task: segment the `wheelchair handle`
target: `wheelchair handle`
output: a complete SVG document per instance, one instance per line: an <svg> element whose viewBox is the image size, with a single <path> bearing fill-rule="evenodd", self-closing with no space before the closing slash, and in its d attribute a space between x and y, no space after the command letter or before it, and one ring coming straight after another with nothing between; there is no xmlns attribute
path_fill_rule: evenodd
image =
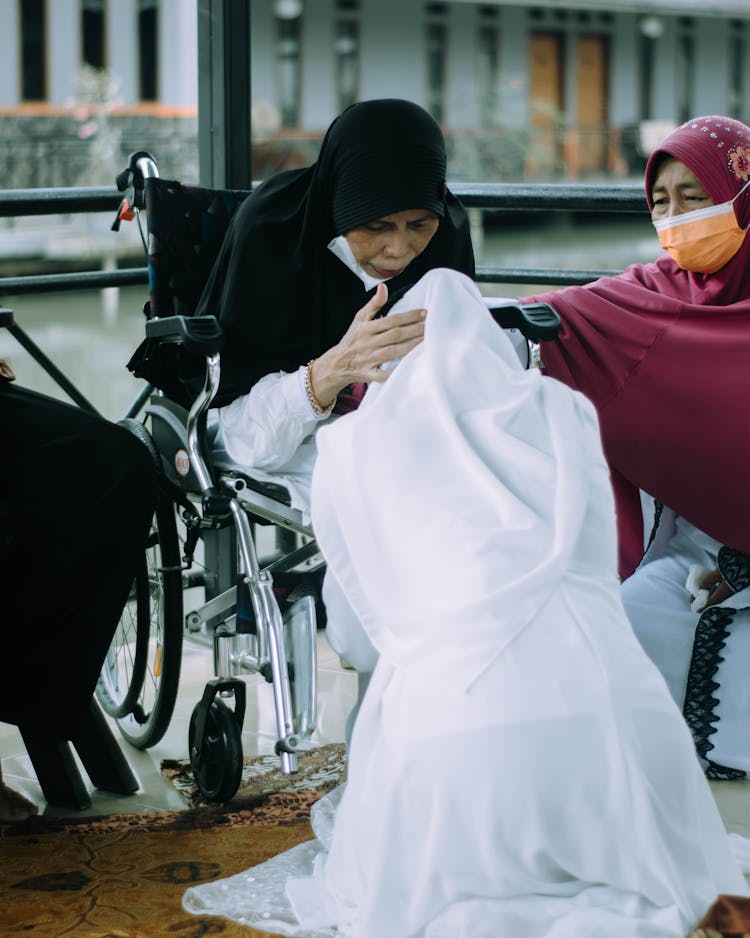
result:
<svg viewBox="0 0 750 938"><path fill-rule="evenodd" d="M119 232L121 220L132 221L139 211L145 207L145 179L159 176L157 164L151 154L143 150L139 150L130 154L126 168L117 175L115 181L117 189L125 194L118 208L111 230Z"/></svg>
<svg viewBox="0 0 750 938"><path fill-rule="evenodd" d="M127 167L116 176L116 184L118 191L123 192L132 184L136 193L143 194L143 185L146 178L159 176L158 167L152 155L148 151L140 150L129 154ZM142 208L144 203L138 204L134 203L134 207Z"/></svg>
<svg viewBox="0 0 750 938"><path fill-rule="evenodd" d="M223 340L223 333L220 325L214 316L173 316L169 317L155 317L146 322L146 336L168 342L182 344L189 351L198 355L207 357L215 355L220 351Z"/></svg>
<svg viewBox="0 0 750 938"><path fill-rule="evenodd" d="M528 339L535 341L551 340L556 337L561 326L561 321L558 315L550 305L545 303L533 303L531 304L511 304L498 307L490 307L489 311L498 325L505 329L517 329Z"/></svg>

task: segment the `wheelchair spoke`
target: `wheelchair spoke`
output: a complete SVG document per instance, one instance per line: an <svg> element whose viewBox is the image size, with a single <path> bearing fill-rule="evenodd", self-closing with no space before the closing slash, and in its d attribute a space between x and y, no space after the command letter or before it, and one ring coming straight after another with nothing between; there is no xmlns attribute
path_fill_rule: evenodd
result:
<svg viewBox="0 0 750 938"><path fill-rule="evenodd" d="M173 505L164 498L157 508L154 527L146 545L140 591L136 589L137 603L129 602L125 610L108 658L109 664L108 672L113 696L117 693L129 705L115 714L122 735L137 748L146 748L158 742L166 731L174 706L179 678L182 640L182 584ZM107 683L106 675L100 683Z"/></svg>

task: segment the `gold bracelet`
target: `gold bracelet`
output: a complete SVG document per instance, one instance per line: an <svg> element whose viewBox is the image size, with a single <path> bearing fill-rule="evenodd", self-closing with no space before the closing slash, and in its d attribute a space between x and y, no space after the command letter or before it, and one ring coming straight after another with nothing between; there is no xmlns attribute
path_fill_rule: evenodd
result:
<svg viewBox="0 0 750 938"><path fill-rule="evenodd" d="M316 416L321 417L326 417L330 415L336 402L336 396L327 407L321 405L314 392L312 382L312 369L315 359L311 359L308 363L306 367L304 383L305 383L305 390L311 407Z"/></svg>

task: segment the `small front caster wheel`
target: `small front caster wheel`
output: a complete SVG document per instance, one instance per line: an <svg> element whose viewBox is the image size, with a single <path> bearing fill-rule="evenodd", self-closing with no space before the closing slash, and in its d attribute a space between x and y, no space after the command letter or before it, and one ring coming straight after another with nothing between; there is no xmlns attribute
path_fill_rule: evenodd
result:
<svg viewBox="0 0 750 938"><path fill-rule="evenodd" d="M232 710L219 699L214 699L206 716L201 751L199 756L196 735L196 729L201 702L194 708L189 725L189 747L191 766L197 787L208 802L224 802L232 798L238 789L241 781L243 760L240 728Z"/></svg>

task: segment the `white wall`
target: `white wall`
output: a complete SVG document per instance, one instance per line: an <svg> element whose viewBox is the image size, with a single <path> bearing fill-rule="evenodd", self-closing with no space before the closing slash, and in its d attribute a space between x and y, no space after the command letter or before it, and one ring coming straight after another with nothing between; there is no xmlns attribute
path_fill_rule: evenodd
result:
<svg viewBox="0 0 750 938"><path fill-rule="evenodd" d="M125 102L130 103L137 101L138 97L137 7L136 0L108 0L107 11L107 57L108 69L113 78L117 79L120 85L120 95Z"/></svg>
<svg viewBox="0 0 750 938"><path fill-rule="evenodd" d="M308 0L306 13L303 18L302 39L301 111L300 124L302 128L316 131L326 127L338 110L335 95L335 65L333 51L333 32L334 8L333 0L316 0L313 5Z"/></svg>
<svg viewBox="0 0 750 938"><path fill-rule="evenodd" d="M50 104L61 105L68 103L75 97L77 80L81 59L80 5L78 0L55 0L47 4L48 66L48 99Z"/></svg>
<svg viewBox="0 0 750 938"><path fill-rule="evenodd" d="M480 117L477 82L476 60L475 56L478 31L478 20L475 7L459 5L450 6L447 31L448 45L446 76L446 91L444 125L447 130L462 130L478 126Z"/></svg>
<svg viewBox="0 0 750 938"><path fill-rule="evenodd" d="M18 103L20 96L20 52L19 33L20 27L17 0L0 0L0 21L3 25L0 31L0 106L12 106Z"/></svg>
<svg viewBox="0 0 750 938"><path fill-rule="evenodd" d="M693 116L708 114L725 114L728 109L729 76L728 71L728 33L726 21L719 19L706 19L701 22L700 28L695 30L695 59Z"/></svg>
<svg viewBox="0 0 750 938"><path fill-rule="evenodd" d="M618 14L615 18L615 22L610 41L610 87L609 91L610 123L615 126L632 125L638 120L639 85L637 55L637 26L635 14Z"/></svg>
<svg viewBox="0 0 750 938"><path fill-rule="evenodd" d="M361 98L366 99L393 97L406 98L424 106L426 99L425 42L422 14L422 4L403 0L368 0L363 4L361 34L362 38L362 61Z"/></svg>
<svg viewBox="0 0 750 938"><path fill-rule="evenodd" d="M514 128L524 127L527 121L528 101L528 49L529 39L526 30L526 10L514 7L503 9L501 24L499 119L503 126Z"/></svg>
<svg viewBox="0 0 750 938"><path fill-rule="evenodd" d="M161 104L167 107L186 108L197 106L198 95L197 72L197 9L196 0L160 0L158 35L158 97Z"/></svg>

